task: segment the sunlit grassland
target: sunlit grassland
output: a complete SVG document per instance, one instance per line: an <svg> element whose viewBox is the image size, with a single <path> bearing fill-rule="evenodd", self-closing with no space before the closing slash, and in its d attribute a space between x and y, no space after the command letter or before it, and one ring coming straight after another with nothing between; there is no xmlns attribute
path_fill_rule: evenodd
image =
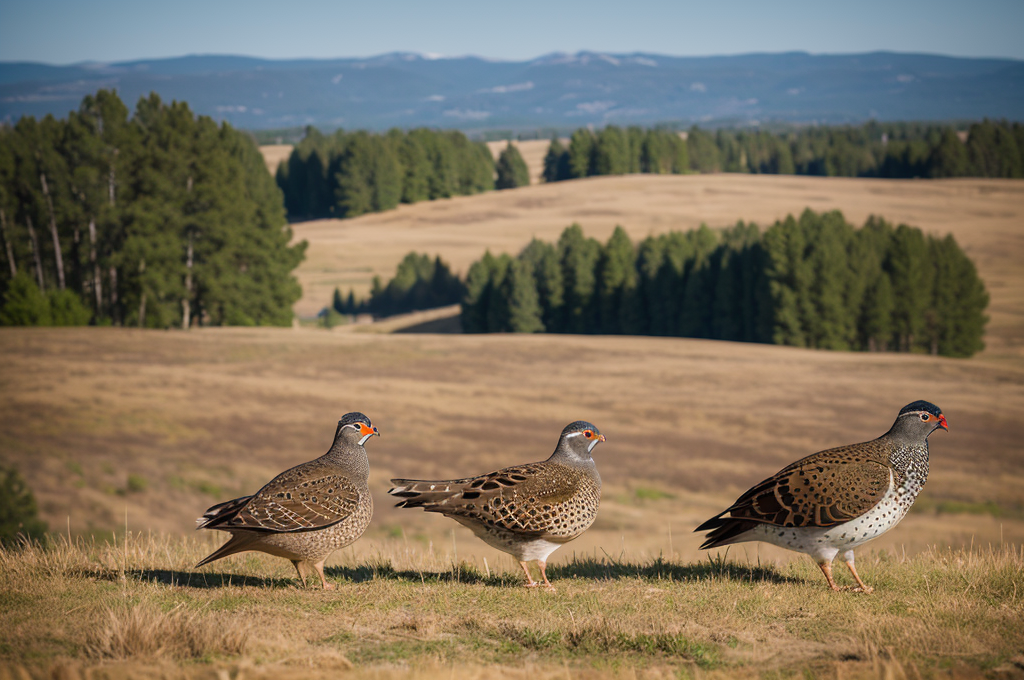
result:
<svg viewBox="0 0 1024 680"><path fill-rule="evenodd" d="M623 556L576 556L549 570L557 592L527 589L511 562L459 562L452 551L389 539L346 551L327 572L337 591L298 588L288 562L250 553L197 570L192 567L213 545L214 540L130 534L103 541L52 539L47 547L31 546L0 553L0 662L42 675L55 668L82 674L101 671L108 677L146 676L172 667L180 677L242 672L244 677L330 676L345 668L355 677L443 677L470 675L605 677L725 677L770 676L858 677L1013 676L1024 641L1024 553L1010 545L960 550L938 548L910 557L875 552L860 559L861 574L877 588L873 595L827 591L816 567L806 559L763 565L720 555L692 562Z"/></svg>

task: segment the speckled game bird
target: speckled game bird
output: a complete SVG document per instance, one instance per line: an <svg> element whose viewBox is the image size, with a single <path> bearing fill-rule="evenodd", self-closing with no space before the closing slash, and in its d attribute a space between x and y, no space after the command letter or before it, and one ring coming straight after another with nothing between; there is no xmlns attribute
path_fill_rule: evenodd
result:
<svg viewBox="0 0 1024 680"><path fill-rule="evenodd" d="M916 401L901 409L893 425L887 433L874 440L818 452L794 463L748 490L727 510L702 524L694 531L710 531L701 548L708 549L748 541L764 541L783 548L806 553L815 559L832 589L839 590L833 578L831 564L840 551L858 586L855 591L872 592L872 588L864 584L855 569L853 549L894 527L906 514L926 482L929 468L928 436L937 429L948 430L946 419L938 407L926 401Z"/></svg>
<svg viewBox="0 0 1024 680"><path fill-rule="evenodd" d="M325 559L335 551L350 544L360 537L369 523L373 512L373 505L368 486L369 464L364 444L370 437L379 433L364 414L353 411L339 421L333 444L325 455L282 472L255 494L212 506L197 522L197 529L215 529L229 532L232 538L219 549L200 562L197 567L232 554L254 550L290 559L304 586L311 566L319 576L324 590L334 589L326 581L323 570Z"/></svg>
<svg viewBox="0 0 1024 680"><path fill-rule="evenodd" d="M527 562L537 560L544 586L553 589L546 575L546 562L551 553L582 534L595 520L600 502L601 480L591 453L596 444L607 440L593 424L577 420L564 428L554 451L547 460L503 469L476 477L434 481L393 479L390 494L403 499L395 507L418 508L448 516L472 530L474 534L493 547L515 557L526 574L527 588L541 585L532 579Z"/></svg>

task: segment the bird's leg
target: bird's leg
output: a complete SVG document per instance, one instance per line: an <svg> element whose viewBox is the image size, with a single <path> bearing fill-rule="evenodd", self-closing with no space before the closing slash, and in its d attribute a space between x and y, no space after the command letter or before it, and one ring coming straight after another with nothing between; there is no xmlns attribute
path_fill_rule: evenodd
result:
<svg viewBox="0 0 1024 680"><path fill-rule="evenodd" d="M545 585L548 590L554 592L555 588L551 585L546 575L546 560L539 560L538 565Z"/></svg>
<svg viewBox="0 0 1024 680"><path fill-rule="evenodd" d="M833 578L830 560L817 564L826 578L829 586L833 591L840 591Z"/></svg>
<svg viewBox="0 0 1024 680"><path fill-rule="evenodd" d="M329 590L334 590L335 588L334 584L329 584L326 580L324 573L324 568L325 558L313 564L321 580L323 589L326 591Z"/></svg>
<svg viewBox="0 0 1024 680"><path fill-rule="evenodd" d="M307 586L306 579L308 573L308 569L305 562L301 560L292 560L293 565L296 569L298 576L304 589Z"/></svg>
<svg viewBox="0 0 1024 680"><path fill-rule="evenodd" d="M520 561L519 563L524 572L526 576L527 582L524 586L529 588L537 587L539 584L533 580L529 570L525 561Z"/></svg>
<svg viewBox="0 0 1024 680"><path fill-rule="evenodd" d="M869 593L873 592L873 588L865 584L861 579L855 568L854 561L854 555L852 550L849 550L844 553L843 558L851 573L858 585L858 588L854 589L854 592L860 592Z"/></svg>

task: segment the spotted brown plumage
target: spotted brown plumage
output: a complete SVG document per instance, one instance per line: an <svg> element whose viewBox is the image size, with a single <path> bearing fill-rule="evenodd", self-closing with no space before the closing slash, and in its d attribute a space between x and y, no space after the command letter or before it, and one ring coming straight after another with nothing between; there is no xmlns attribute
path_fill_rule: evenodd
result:
<svg viewBox="0 0 1024 680"><path fill-rule="evenodd" d="M373 507L368 485L369 466L364 444L369 437L380 434L364 414L348 413L339 421L333 445L324 456L289 469L277 476L256 493L212 506L197 521L197 529L215 529L229 532L232 537L225 545L200 562L197 566L243 551L256 550L291 559L304 585L311 566L317 572L325 589L331 589L323 574L324 561L334 551L351 543L360 537L371 519Z"/></svg>
<svg viewBox="0 0 1024 680"><path fill-rule="evenodd" d="M745 492L728 509L699 526L695 531L710 531L701 549L757 540L809 554L817 561L831 588L838 589L831 575L831 563L840 550L860 590L871 592L856 573L852 549L892 528L906 515L927 479L929 463L927 437L936 429L948 429L945 417L937 406L925 401L916 401L901 409L889 432L874 440L822 451L795 462Z"/></svg>
<svg viewBox="0 0 1024 680"><path fill-rule="evenodd" d="M417 480L393 479L389 493L402 499L396 507L418 508L448 516L467 527L488 544L513 556L519 561L526 575L528 587L536 586L525 563L537 560L545 586L552 588L546 576L546 560L554 550L582 534L594 521L599 507L601 483L591 452L596 444L606 440L596 427L584 421L576 421L563 429L553 454L546 461L513 466L475 477L450 480Z"/></svg>

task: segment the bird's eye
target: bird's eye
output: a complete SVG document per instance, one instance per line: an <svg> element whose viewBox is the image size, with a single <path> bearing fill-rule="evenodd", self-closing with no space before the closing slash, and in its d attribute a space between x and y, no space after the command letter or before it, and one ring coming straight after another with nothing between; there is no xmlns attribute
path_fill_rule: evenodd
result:
<svg viewBox="0 0 1024 680"><path fill-rule="evenodd" d="M584 431L584 436L589 439L593 437L593 435L592 431L588 430Z"/></svg>
<svg viewBox="0 0 1024 680"><path fill-rule="evenodd" d="M932 417L928 414L922 414L921 417L922 421L928 422L927 421L931 419L929 418Z"/></svg>

